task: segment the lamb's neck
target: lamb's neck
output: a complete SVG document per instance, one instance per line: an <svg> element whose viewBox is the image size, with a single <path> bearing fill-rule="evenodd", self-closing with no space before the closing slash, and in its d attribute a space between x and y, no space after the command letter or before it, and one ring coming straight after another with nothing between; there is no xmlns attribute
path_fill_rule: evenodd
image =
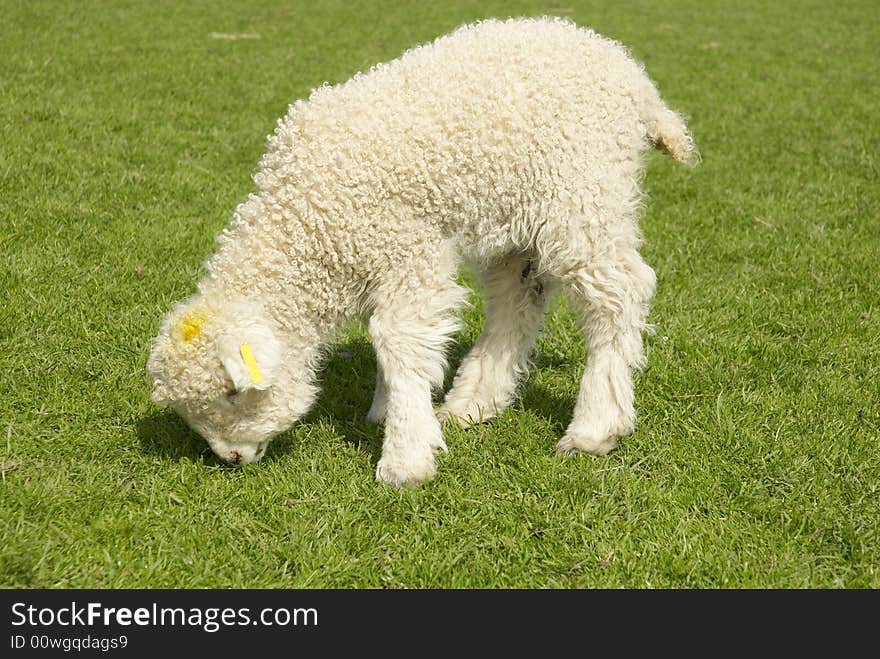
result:
<svg viewBox="0 0 880 659"><path fill-rule="evenodd" d="M320 340L333 334L338 325L348 319L355 304L351 297L352 284L334 265L320 236L300 221L259 197L253 196L240 206L233 222L218 239L221 247L206 264L207 274L200 284L200 292L233 299L245 299L259 303L284 331L293 335Z"/></svg>

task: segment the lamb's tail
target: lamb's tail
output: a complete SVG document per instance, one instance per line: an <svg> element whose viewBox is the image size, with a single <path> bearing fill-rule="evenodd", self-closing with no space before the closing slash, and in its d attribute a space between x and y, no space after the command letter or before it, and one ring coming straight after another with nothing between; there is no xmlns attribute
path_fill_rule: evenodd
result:
<svg viewBox="0 0 880 659"><path fill-rule="evenodd" d="M649 104L643 111L643 119L647 127L648 135L654 146L670 155L676 161L692 167L697 165L702 160L696 147L692 136L680 114L670 109L657 96L655 102Z"/></svg>

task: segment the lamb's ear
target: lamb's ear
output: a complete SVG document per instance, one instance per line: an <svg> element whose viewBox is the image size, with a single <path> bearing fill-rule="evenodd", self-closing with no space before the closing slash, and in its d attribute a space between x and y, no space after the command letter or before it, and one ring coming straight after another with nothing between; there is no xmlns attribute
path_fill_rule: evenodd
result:
<svg viewBox="0 0 880 659"><path fill-rule="evenodd" d="M281 345L272 330L258 321L242 322L237 328L231 328L218 339L218 347L220 358L237 391L253 389L265 390L273 385L281 362Z"/></svg>

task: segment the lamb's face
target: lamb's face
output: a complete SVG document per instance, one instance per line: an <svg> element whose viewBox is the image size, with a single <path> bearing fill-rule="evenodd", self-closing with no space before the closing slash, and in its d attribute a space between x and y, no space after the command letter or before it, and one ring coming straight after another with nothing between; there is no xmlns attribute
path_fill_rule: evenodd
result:
<svg viewBox="0 0 880 659"><path fill-rule="evenodd" d="M181 304L169 314L154 342L148 365L153 384L153 398L157 403L174 408L193 429L205 438L214 452L226 462L236 465L251 463L263 457L271 438L289 427L297 418L290 406L281 404L277 384L281 362L281 347L269 322L256 305L241 303L213 305L197 300Z"/></svg>
<svg viewBox="0 0 880 659"><path fill-rule="evenodd" d="M210 400L177 402L170 404L187 422L191 427L204 437L215 454L228 463L236 466L255 462L263 456L272 437L286 428L277 428L273 422L271 412L267 412L271 407L271 392L254 390L238 391L233 389Z"/></svg>

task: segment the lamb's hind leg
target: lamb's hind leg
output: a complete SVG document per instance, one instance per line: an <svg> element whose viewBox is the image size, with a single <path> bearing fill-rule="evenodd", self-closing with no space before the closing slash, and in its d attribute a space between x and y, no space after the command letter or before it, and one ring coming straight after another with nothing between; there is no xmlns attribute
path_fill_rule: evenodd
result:
<svg viewBox="0 0 880 659"><path fill-rule="evenodd" d="M374 394L371 406L366 416L367 420L374 423L382 423L385 418L387 410L387 399L388 395L384 376L382 372L381 364L377 362L377 368Z"/></svg>
<svg viewBox="0 0 880 659"><path fill-rule="evenodd" d="M466 291L454 283L449 272L433 282L422 282L417 291L399 290L387 292L377 304L369 322L369 332L377 355L379 384L371 415L384 411L385 431L381 457L377 465L376 479L397 486L414 485L433 478L436 473L434 451L446 449L432 404L432 388L441 386L444 378L446 345L459 326L455 312L465 299Z"/></svg>
<svg viewBox="0 0 880 659"><path fill-rule="evenodd" d="M527 370L528 359L543 317L548 294L547 283L535 270L530 259L524 255L512 255L488 267L484 273L484 284L487 296L487 308L484 329L477 341L460 365L452 386L438 414L442 420L451 420L465 426L485 420L500 413L514 401L518 384Z"/></svg>
<svg viewBox="0 0 880 659"><path fill-rule="evenodd" d="M561 278L582 315L587 338L588 358L572 420L565 435L556 445L560 455L582 452L603 455L617 446L618 438L633 431L635 418L632 370L644 364L642 337L648 303L654 291L655 277L653 270L642 260L635 248L619 248L614 259L604 259L601 263L582 265L563 274Z"/></svg>

